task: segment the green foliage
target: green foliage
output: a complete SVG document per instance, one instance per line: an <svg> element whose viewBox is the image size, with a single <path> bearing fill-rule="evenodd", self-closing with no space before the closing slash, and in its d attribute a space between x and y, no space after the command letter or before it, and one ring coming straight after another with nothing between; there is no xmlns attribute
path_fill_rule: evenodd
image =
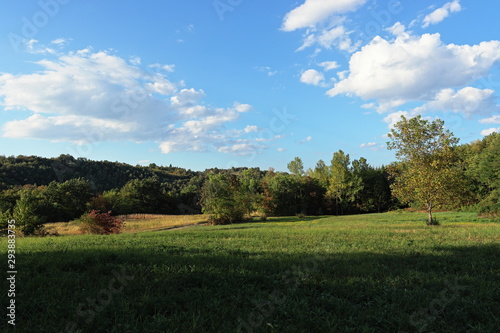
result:
<svg viewBox="0 0 500 333"><path fill-rule="evenodd" d="M80 230L84 234L94 234L101 235L116 234L120 232L124 224L124 221L110 215L111 212L103 213L97 210L91 210L91 211L82 215L78 221Z"/></svg>
<svg viewBox="0 0 500 333"><path fill-rule="evenodd" d="M466 174L469 178L469 186L472 187L471 191L477 194L476 200L478 201L479 212L488 214L497 215L500 213L500 133L493 133L480 141L474 142L468 145L464 145L459 152L464 160L466 167Z"/></svg>
<svg viewBox="0 0 500 333"><path fill-rule="evenodd" d="M210 214L210 224L227 224L237 222L243 220L246 207L239 193L240 184L236 176L224 173L214 173L209 175L202 188L201 204L203 213Z"/></svg>
<svg viewBox="0 0 500 333"><path fill-rule="evenodd" d="M361 167L359 161L355 161L358 170L354 171L351 165L349 154L346 155L341 149L340 151L334 153L330 168L329 186L327 192L327 196L335 202L335 210L336 214L348 212L348 208L350 204L356 201L356 199L363 188L362 179L360 175ZM365 159L362 159L363 163L367 163Z"/></svg>
<svg viewBox="0 0 500 333"><path fill-rule="evenodd" d="M168 198L158 177L150 177L152 178L140 179L134 179L129 182L120 190L120 194L122 197L122 201L126 206L121 208L124 209L126 214L133 213L169 213L170 211L168 204Z"/></svg>
<svg viewBox="0 0 500 333"><path fill-rule="evenodd" d="M16 222L16 226L20 227L23 234L27 236L33 235L42 230L45 221L43 217L39 215L41 207L43 206L43 199L36 189L24 189L20 194L20 199L17 201L12 213L12 217Z"/></svg>
<svg viewBox="0 0 500 333"><path fill-rule="evenodd" d="M67 154L54 158L46 158L34 156L24 156L10 157L0 156L0 184L4 184L9 187L17 185L33 184L46 185L53 181L64 182L68 180L81 178L86 180L91 184L94 191L101 192L122 187L128 182L134 179L143 179L157 176L161 183L168 183L172 190L177 192L193 177L199 173L177 167L169 166L157 166L153 164L146 166L134 166L123 163L106 161L94 161L83 158L75 158Z"/></svg>
<svg viewBox="0 0 500 333"><path fill-rule="evenodd" d="M428 224L433 224L432 210L436 208L443 207L459 207L465 191L465 184L460 170L457 165L458 158L453 148L458 141L449 130L444 130L444 122L438 119L430 123L419 116L409 119L404 118L396 124L389 135L391 141L387 143L389 149L396 149L396 156L402 161L391 171L396 180L392 186L394 195L402 202L424 205L428 213Z"/></svg>
<svg viewBox="0 0 500 333"><path fill-rule="evenodd" d="M256 169L248 169L243 171L238 175L239 185L238 194L238 198L242 205L244 209L245 215L250 216L254 212L259 210L259 205L262 199L262 176L260 170Z"/></svg>
<svg viewBox="0 0 500 333"><path fill-rule="evenodd" d="M296 158L292 161L288 163L287 167L288 169L293 175L300 176L304 175L304 168L302 160L298 157L294 157Z"/></svg>
<svg viewBox="0 0 500 333"><path fill-rule="evenodd" d="M84 213L87 208L87 204L93 196L92 186L87 180L80 178L76 179L73 179L60 183L54 181L49 184L45 190L44 195L52 206L52 212L48 215L48 220L56 222L63 221L69 221L78 217Z"/></svg>

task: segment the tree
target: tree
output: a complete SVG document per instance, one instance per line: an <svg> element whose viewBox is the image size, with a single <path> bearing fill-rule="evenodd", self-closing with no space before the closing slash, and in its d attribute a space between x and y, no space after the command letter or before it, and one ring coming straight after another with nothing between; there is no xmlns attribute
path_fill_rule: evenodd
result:
<svg viewBox="0 0 500 333"><path fill-rule="evenodd" d="M300 176L304 175L304 169L302 160L298 157L294 157L296 158L292 161L288 163L287 167L291 174L292 173L294 175Z"/></svg>
<svg viewBox="0 0 500 333"><path fill-rule="evenodd" d="M46 198L53 207L52 215L48 217L48 221L67 221L79 217L86 211L87 205L93 195L91 184L87 180L79 178L80 179L72 179L61 183L55 182L51 182L48 186L45 192Z"/></svg>
<svg viewBox="0 0 500 333"><path fill-rule="evenodd" d="M466 169L465 173L468 177L470 190L476 194L476 200L479 204L478 207L480 213L486 213L492 215L497 215L500 211L500 133L493 133L480 140L470 144L461 146L459 150L464 160Z"/></svg>
<svg viewBox="0 0 500 333"><path fill-rule="evenodd" d="M162 184L160 182L158 177L150 177L143 179L135 179L130 181L120 190L120 194L124 200L126 205L127 206L123 207L127 214L130 213L167 213L169 209L167 202L167 197L163 190Z"/></svg>
<svg viewBox="0 0 500 333"><path fill-rule="evenodd" d="M402 118L389 133L390 141L386 143L389 150L396 150L396 157L401 161L392 171L395 181L392 186L393 193L400 201L425 206L428 214L428 225L437 224L432 215L433 209L444 206L452 206L460 196L459 193L462 189L463 183L460 176L460 171L457 165L457 157L453 148L459 142L450 131L444 129L444 121L438 119L430 122L418 116L410 119Z"/></svg>
<svg viewBox="0 0 500 333"><path fill-rule="evenodd" d="M323 160L319 160L316 165L310 176L315 179L317 179L321 186L323 186L325 189L328 188L329 180L329 171L328 167L324 161Z"/></svg>
<svg viewBox="0 0 500 333"><path fill-rule="evenodd" d="M242 171L239 175L239 189L238 193L239 201L243 204L246 215L249 215L257 209L258 204L262 197L261 173L259 169L248 169Z"/></svg>
<svg viewBox="0 0 500 333"><path fill-rule="evenodd" d="M46 220L40 215L39 210L42 204L43 199L37 194L35 189L25 189L21 191L20 199L17 202L13 210L12 216L20 226L23 233L26 236L35 234L35 233L43 228L43 224Z"/></svg>
<svg viewBox="0 0 500 333"><path fill-rule="evenodd" d="M329 184L327 194L329 197L335 200L336 212L337 216L339 213L339 207L342 214L349 208L347 204L354 202L358 193L362 190L363 186L360 177L352 172L349 154L346 155L341 149L340 151L334 153L330 168Z"/></svg>
<svg viewBox="0 0 500 333"><path fill-rule="evenodd" d="M262 183L264 194L262 205L264 212L268 215L275 215L279 216L294 215L298 213L306 213L300 211L301 207L300 199L301 195L301 185L300 178L295 176L284 173L276 173L272 172L267 174Z"/></svg>
<svg viewBox="0 0 500 333"><path fill-rule="evenodd" d="M239 183L236 176L223 173L214 173L209 175L202 188L202 196L201 198L202 212L206 214L210 214L210 222L213 224L227 224L243 220L245 208L238 198Z"/></svg>

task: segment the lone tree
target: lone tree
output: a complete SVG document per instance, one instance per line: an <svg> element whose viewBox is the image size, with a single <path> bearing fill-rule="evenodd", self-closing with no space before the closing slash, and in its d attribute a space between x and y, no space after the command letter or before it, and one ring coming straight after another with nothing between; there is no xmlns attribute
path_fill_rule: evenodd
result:
<svg viewBox="0 0 500 333"><path fill-rule="evenodd" d="M433 208L453 205L460 196L458 192L462 190L462 178L456 164L456 156L453 148L459 141L450 131L444 129L444 121L438 119L430 122L419 117L408 119L403 116L401 121L396 124L389 134L390 141L387 145L389 150L396 150L396 156L400 161L391 172L396 181L392 186L394 195L401 201L405 203L413 203L424 205L427 211L429 225L437 224L432 215Z"/></svg>

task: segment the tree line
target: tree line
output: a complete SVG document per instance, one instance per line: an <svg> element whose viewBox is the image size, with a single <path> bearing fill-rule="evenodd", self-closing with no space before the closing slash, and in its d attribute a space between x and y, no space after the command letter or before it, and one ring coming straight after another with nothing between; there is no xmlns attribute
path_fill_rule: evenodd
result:
<svg viewBox="0 0 500 333"><path fill-rule="evenodd" d="M257 214L264 219L268 216L293 215L350 214L380 212L411 206L426 209L429 214L429 225L433 222L432 211L436 209L462 209L497 216L500 209L500 134L494 133L480 140L461 145L451 132L444 130L444 122L438 120L431 122L418 117L400 121L389 135L388 148L395 150L398 161L386 166L371 166L365 158L353 159L341 149L334 153L328 164L320 159L313 168L305 169L302 161L298 156L288 164L288 173L254 168L210 169L198 172L171 166L133 166L119 162L95 161L64 155L52 159L33 156L0 157L0 223L4 224L10 217L26 225L25 233L33 233L45 222L71 221L92 210L106 212L111 211L113 215L137 213L170 214L210 214L212 223L230 223Z"/></svg>

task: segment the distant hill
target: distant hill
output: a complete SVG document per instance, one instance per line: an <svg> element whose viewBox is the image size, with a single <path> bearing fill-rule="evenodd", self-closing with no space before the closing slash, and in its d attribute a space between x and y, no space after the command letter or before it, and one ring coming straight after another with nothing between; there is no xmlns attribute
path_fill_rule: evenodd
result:
<svg viewBox="0 0 500 333"><path fill-rule="evenodd" d="M135 179L142 179L155 176L159 178L162 183L168 183L173 187L179 187L186 183L193 177L200 173L173 166L158 166L154 163L147 166L134 166L120 162L100 161L89 160L85 158L75 158L70 155L61 155L56 158L47 158L35 156L26 156L20 155L15 157L0 156L0 190L18 185L34 184L39 185L47 185L53 181L61 182L76 178L84 178L91 183L95 191L99 192L122 187L129 181Z"/></svg>

